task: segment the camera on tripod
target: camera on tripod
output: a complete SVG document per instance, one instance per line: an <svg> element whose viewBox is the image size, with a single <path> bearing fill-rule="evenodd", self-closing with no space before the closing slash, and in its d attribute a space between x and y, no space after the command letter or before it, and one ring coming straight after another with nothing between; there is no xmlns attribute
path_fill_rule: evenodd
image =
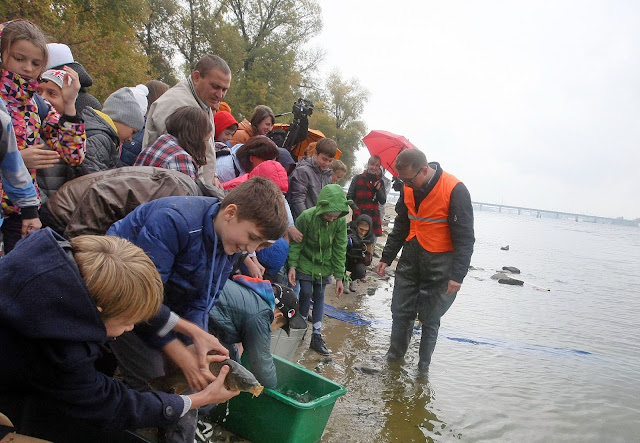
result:
<svg viewBox="0 0 640 443"><path fill-rule="evenodd" d="M282 147L290 151L290 153L293 147L307 138L309 122L308 121L308 117L312 115L314 107L314 103L309 100L300 97L293 105L292 113L294 117L282 145Z"/></svg>
<svg viewBox="0 0 640 443"><path fill-rule="evenodd" d="M294 115L294 119L300 119L304 116L308 117L312 115L314 107L314 103L309 100L302 98L300 98L294 103L292 112Z"/></svg>

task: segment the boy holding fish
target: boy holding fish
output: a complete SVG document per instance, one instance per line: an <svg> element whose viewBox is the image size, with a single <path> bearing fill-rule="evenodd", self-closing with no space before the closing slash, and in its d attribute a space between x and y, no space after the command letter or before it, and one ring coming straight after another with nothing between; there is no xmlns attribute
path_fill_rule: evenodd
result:
<svg viewBox="0 0 640 443"><path fill-rule="evenodd" d="M230 191L222 201L212 197L165 197L140 205L123 219L113 225L106 234L125 238L142 248L153 261L161 277L164 288L164 304L159 313L147 323L124 335L114 343L113 349L126 382L132 387L143 390L148 388L148 381L172 372L176 365L183 372L192 391L203 390L213 378L207 367L206 356L209 351L228 356L228 351L208 331L209 312L216 302L238 256L244 251L252 253L283 236L288 226L287 215L281 190L270 180L260 177L254 177ZM179 424L166 430L167 441L194 441L197 417L194 412L183 417Z"/></svg>

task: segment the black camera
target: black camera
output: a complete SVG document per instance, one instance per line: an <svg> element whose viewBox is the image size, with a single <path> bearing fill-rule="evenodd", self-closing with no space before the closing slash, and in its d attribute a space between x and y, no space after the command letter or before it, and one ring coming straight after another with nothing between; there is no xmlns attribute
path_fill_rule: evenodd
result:
<svg viewBox="0 0 640 443"><path fill-rule="evenodd" d="M401 179L397 178L399 177L394 177L393 180L392 186L393 190L398 192L403 188L404 184Z"/></svg>
<svg viewBox="0 0 640 443"><path fill-rule="evenodd" d="M304 116L308 117L312 115L314 107L314 103L306 99L300 98L294 103L292 111L295 119L300 119Z"/></svg>

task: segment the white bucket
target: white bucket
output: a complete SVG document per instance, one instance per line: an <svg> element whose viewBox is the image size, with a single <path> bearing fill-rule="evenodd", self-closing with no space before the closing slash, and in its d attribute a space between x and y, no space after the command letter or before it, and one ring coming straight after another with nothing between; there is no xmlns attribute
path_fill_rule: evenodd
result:
<svg viewBox="0 0 640 443"><path fill-rule="evenodd" d="M279 329L276 331L271 333L271 345L270 347L271 353L287 360L291 361L299 345L303 341L307 331L307 329L290 329L290 337L283 329Z"/></svg>

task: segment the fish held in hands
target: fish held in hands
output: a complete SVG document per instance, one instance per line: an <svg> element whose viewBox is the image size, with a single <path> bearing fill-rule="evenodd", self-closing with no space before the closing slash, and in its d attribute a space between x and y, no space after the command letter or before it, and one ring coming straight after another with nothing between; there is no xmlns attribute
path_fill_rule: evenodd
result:
<svg viewBox="0 0 640 443"><path fill-rule="evenodd" d="M217 377L222 367L226 365L230 367L229 371L226 376L224 384L227 389L249 392L255 397L259 396L262 392L264 388L250 371L234 360L228 359L221 362L214 361L209 364L209 368L213 375ZM181 394L187 391L189 387L187 380L182 371L155 378L149 382L151 388L159 391L177 394Z"/></svg>

